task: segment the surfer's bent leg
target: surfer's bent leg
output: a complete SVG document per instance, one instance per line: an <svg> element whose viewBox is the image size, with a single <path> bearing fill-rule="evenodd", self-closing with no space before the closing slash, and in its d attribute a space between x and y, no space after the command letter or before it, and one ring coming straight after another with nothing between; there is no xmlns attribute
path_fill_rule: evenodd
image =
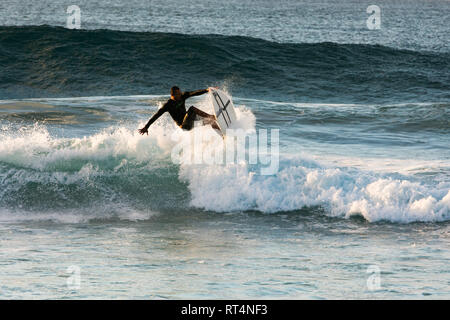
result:
<svg viewBox="0 0 450 320"><path fill-rule="evenodd" d="M194 125L194 122L196 118L196 114L193 109L195 107L190 107L188 111L186 113L182 123L180 127L184 130L188 130L188 131L192 129Z"/></svg>
<svg viewBox="0 0 450 320"><path fill-rule="evenodd" d="M203 120L203 125L205 125L209 124L215 129L220 130L220 129L216 122L216 117L213 115L207 113L195 107L191 106L189 109L196 113L198 115L207 119Z"/></svg>
<svg viewBox="0 0 450 320"><path fill-rule="evenodd" d="M211 124L214 128L215 120L215 116L207 113L193 106L191 106L186 113L185 117L184 117L182 125L180 127L185 130L190 130L193 128L195 119L197 115L204 118L207 118L209 121L203 124ZM214 121L214 123L211 122Z"/></svg>
<svg viewBox="0 0 450 320"><path fill-rule="evenodd" d="M188 113L191 112L193 112L198 115L205 118L215 119L215 117L214 116L203 111L193 106L191 106L188 111Z"/></svg>

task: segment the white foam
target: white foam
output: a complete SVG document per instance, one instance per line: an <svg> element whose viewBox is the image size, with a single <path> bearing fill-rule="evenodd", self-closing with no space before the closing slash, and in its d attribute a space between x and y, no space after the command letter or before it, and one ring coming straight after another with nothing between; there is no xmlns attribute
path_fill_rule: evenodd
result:
<svg viewBox="0 0 450 320"><path fill-rule="evenodd" d="M334 167L299 156L289 157L285 156L277 174L270 176L263 176L246 162L220 165L196 165L191 162L180 163L180 178L188 182L192 196L191 205L214 211L222 211L257 210L268 213L295 210L308 206L324 206L330 215L348 217L357 214L370 221L386 220L400 222L423 221L442 221L450 218L450 185L444 183L440 185L426 185L420 182L406 179L396 179L389 175L388 169L381 172L374 172L368 167L356 169ZM246 114L244 108L237 112L245 129L255 128L253 114ZM216 147L203 141L200 150Z"/></svg>
<svg viewBox="0 0 450 320"><path fill-rule="evenodd" d="M348 217L357 214L372 222L382 220L401 222L424 221L442 221L450 218L450 185L435 187L426 186L418 182L381 177L370 172L352 171L348 172L342 169L321 167L317 168L311 168L300 159L293 159L288 161L284 161L283 166L277 174L272 176L258 176L257 172L251 171L247 164L237 164L224 166L188 167L182 167L181 176L189 181L189 187L192 194L192 205L214 211L257 210L268 213L295 210L307 206L322 206L326 208L329 214L335 216Z"/></svg>
<svg viewBox="0 0 450 320"><path fill-rule="evenodd" d="M75 224L88 222L94 220L101 220L116 219L135 222L140 221L147 220L159 214L158 212L148 211L147 212L135 210L124 206L120 207L116 206L97 208L91 208L88 210L81 210L77 209L56 211L36 212L32 212L21 210L12 210L0 209L0 223L11 223L35 221L49 221L59 223Z"/></svg>
<svg viewBox="0 0 450 320"><path fill-rule="evenodd" d="M150 151L155 142L156 137L161 137L164 135L159 135L158 128L154 128L152 139L142 136L135 130L123 127L113 128L109 128L91 136L85 136L81 138L62 138L52 137L45 126L35 125L34 127L28 128L16 133L9 131L4 131L0 132L0 161L18 166L40 170L45 170L51 166L56 166L70 160L103 160L113 157L133 159L140 161L148 160L157 155L156 153Z"/></svg>
<svg viewBox="0 0 450 320"><path fill-rule="evenodd" d="M58 101L87 101L85 102L99 101L107 99L121 99L128 100L143 99L147 99L160 98L167 97L167 95L128 95L126 96L82 96L78 97L56 98L38 98L18 99L14 99L0 100L0 103L10 103L20 101L18 102L29 101L34 101L39 102L43 101L47 102Z"/></svg>
<svg viewBox="0 0 450 320"><path fill-rule="evenodd" d="M295 210L308 206L324 206L330 215L345 217L361 215L369 221L387 220L400 222L449 220L450 214L450 184L445 182L426 183L406 176L402 178L390 174L387 170L375 172L367 168L357 168L343 167L311 160L299 155L285 156L280 161L280 169L275 175L267 176L259 175L255 167L243 162L228 164L201 164L182 162L179 167L179 179L187 182L191 193L191 205L209 210L221 212L247 210L257 210L268 213ZM136 128L143 126L110 128L89 136L78 138L59 138L51 135L44 126L36 126L17 132L5 129L0 131L0 162L16 166L15 177L24 181L41 181L44 176L38 172L47 171L46 179L50 182L71 184L80 181L87 181L93 176L105 174L94 162L114 158L113 165L108 170L116 172L132 161L146 163L149 171L158 159L169 164L171 151L176 143L173 139L174 132L185 138L198 133L206 134L214 131L208 126L198 127L187 133L175 126L168 116L164 116L150 128L148 137L139 135ZM239 126L248 130L255 130L255 116L241 105L237 111ZM212 140L203 140L193 147L204 151L216 147L216 141ZM67 163L79 159L82 165L71 170L65 167ZM206 100L202 100L195 104L209 113ZM3 187L8 181L8 172L2 173Z"/></svg>

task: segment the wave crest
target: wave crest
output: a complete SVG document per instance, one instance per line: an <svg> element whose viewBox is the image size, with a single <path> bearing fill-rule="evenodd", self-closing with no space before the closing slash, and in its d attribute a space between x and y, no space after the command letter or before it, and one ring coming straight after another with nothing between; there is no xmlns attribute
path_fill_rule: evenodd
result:
<svg viewBox="0 0 450 320"><path fill-rule="evenodd" d="M313 44L277 43L248 37L209 35L187 35L170 33L132 32L105 30L70 30L58 27L35 26L31 27L0 27L0 63L2 70L0 77L0 98L58 97L96 95L127 95L165 92L174 84L184 87L204 87L214 84L232 84L232 90L240 96L278 98L281 92L285 98L295 100L300 96L306 101L340 102L344 100L358 103L370 101L385 102L396 98L401 101L448 101L450 77L449 53L419 52L395 49L378 45L319 43Z"/></svg>

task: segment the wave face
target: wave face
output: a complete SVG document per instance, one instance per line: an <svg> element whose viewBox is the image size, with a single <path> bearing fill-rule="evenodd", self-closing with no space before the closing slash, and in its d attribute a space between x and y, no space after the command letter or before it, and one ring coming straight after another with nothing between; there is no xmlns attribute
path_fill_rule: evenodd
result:
<svg viewBox="0 0 450 320"><path fill-rule="evenodd" d="M158 159L158 152L149 140L146 141L124 128L111 129L85 138L57 138L52 136L45 127L34 126L23 132L13 135L1 134L0 157L0 220L31 219L53 219L65 221L115 217L136 218L146 218L152 210L160 210L182 207L182 203L189 203L187 189L178 181L176 168L166 159Z"/></svg>
<svg viewBox="0 0 450 320"><path fill-rule="evenodd" d="M373 102L444 101L450 99L450 53L408 51L375 45L323 43L310 44L278 43L247 37L211 35L188 35L171 33L131 32L104 30L70 30L58 27L42 26L0 27L0 98L5 99L44 97L56 97L166 93L169 87L176 84L182 87L203 87L213 84L226 86L235 94L243 97L295 101L300 97L305 101L366 103Z"/></svg>
<svg viewBox="0 0 450 320"><path fill-rule="evenodd" d="M371 222L382 221L400 222L431 221L448 221L450 217L450 186L448 162L436 163L425 161L426 167L418 169L417 174L396 172L392 167L395 159L377 160L387 164L389 170L375 170L376 158L366 167L340 162L332 164L313 159L297 145L291 153L292 143L283 148L286 136L282 137L282 148L279 161L279 169L274 175L260 175L259 167L244 161L227 164L197 164L189 159L180 159L179 163L173 163L172 153L176 144L181 143L195 154L204 154L215 148L222 139L207 127L199 127L190 132L183 132L166 117L151 127L149 136L140 136L136 131L136 122L145 119L123 120L113 124L103 114L104 128L92 130L87 122L67 122L75 108L80 119L86 118L83 112L93 113L91 121L100 126L101 109L92 106L108 104L104 99L84 101L87 106L80 106L83 100L73 99L76 108L59 107L59 112L66 115L54 115L61 122L37 123L33 118L11 117L0 128L0 221L48 219L67 222L114 218L129 219L146 219L155 213L206 210L212 212L229 212L256 211L265 213L294 212L305 209L315 213L320 212L330 216L346 218L358 215ZM238 110L239 127L251 131L256 129L256 118L249 109L241 105ZM130 98L114 104L136 108L136 101ZM111 112L114 99L109 98L111 118L123 119L122 114ZM51 115L51 104L57 100L39 105ZM324 149L339 148L338 142L332 147L318 137L316 142L325 143ZM206 101L201 99L196 105L207 111ZM90 130L88 134L79 135L76 130ZM196 140L192 135L207 137L211 138ZM330 150L325 155L329 161L332 157ZM29 115L24 106L20 104L24 114ZM307 140L300 140L299 144L308 145ZM64 100L57 103L69 104L70 100ZM399 162L404 167L407 159ZM35 109L39 103L31 102ZM308 116L312 124L315 117ZM131 109L120 112L129 114ZM310 142L313 148L317 144Z"/></svg>
<svg viewBox="0 0 450 320"><path fill-rule="evenodd" d="M368 221L412 222L417 221L448 221L450 217L449 112L449 53L401 50L375 45L323 43L312 44L278 43L248 37L98 30L69 30L57 27L36 26L32 27L0 27L0 127L0 220L43 219L74 221L115 217L130 219L145 219L155 213L203 210L218 212L256 211L266 213L307 211L339 217L363 216ZM280 156L278 173L268 176L258 175L259 168L245 162L227 165L195 165L189 162L173 163L170 155L175 142L170 138L179 131L166 115L153 126L149 137L141 137L136 131L168 96L163 96L173 84L188 90L217 85L232 91L242 128L249 129L280 129ZM215 141L202 141L193 146L203 153L218 145ZM207 111L210 105L204 96L193 99L193 104ZM208 128L196 128L194 132L207 133ZM187 140L193 132L182 135Z"/></svg>

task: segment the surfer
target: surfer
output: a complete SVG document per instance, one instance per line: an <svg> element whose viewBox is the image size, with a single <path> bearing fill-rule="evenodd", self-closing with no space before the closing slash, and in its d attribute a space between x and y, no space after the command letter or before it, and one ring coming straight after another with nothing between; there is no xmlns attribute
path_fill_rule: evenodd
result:
<svg viewBox="0 0 450 320"><path fill-rule="evenodd" d="M203 125L210 124L215 129L220 130L214 115L209 114L193 106L190 107L186 113L185 102L188 98L201 95L208 92L210 89L206 89L188 92L182 92L177 86L173 86L170 91L171 96L169 100L152 116L144 127L138 130L141 135L148 133L148 128L162 115L166 112L168 112L179 127L188 131L194 127L194 122L198 116L203 118Z"/></svg>

